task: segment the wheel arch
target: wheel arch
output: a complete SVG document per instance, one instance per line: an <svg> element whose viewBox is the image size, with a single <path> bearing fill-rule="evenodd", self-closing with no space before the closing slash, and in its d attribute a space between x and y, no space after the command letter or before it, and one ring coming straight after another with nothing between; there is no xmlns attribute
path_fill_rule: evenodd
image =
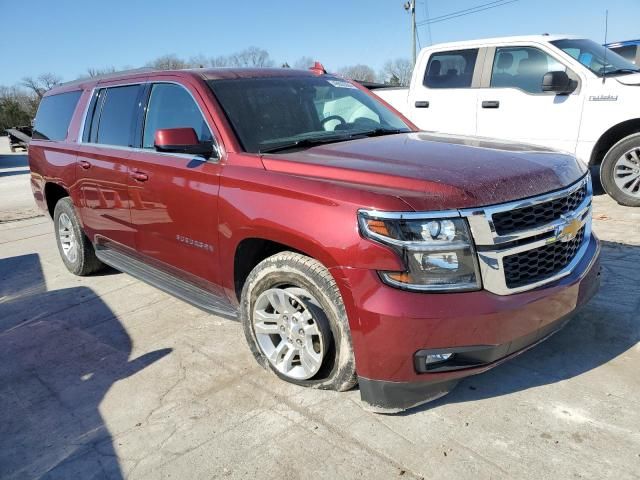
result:
<svg viewBox="0 0 640 480"><path fill-rule="evenodd" d="M250 235L240 240L236 245L234 250L232 270L233 274L233 280L232 287L236 300L240 300L242 289L247 278L250 273L260 262L269 257L283 251L290 251L313 258L328 268L335 262L326 252L320 252L317 246L306 244L302 239L296 239L296 241L285 241L277 240L267 235Z"/></svg>
<svg viewBox="0 0 640 480"><path fill-rule="evenodd" d="M596 143L592 151L589 163L589 166L599 166L607 152L617 143L628 136L636 133L640 133L640 118L635 118L616 124L603 133Z"/></svg>
<svg viewBox="0 0 640 480"><path fill-rule="evenodd" d="M44 188L44 195L47 209L51 218L53 218L54 214L54 210L57 203L60 199L70 196L68 190L64 187L57 183L51 182L46 182Z"/></svg>

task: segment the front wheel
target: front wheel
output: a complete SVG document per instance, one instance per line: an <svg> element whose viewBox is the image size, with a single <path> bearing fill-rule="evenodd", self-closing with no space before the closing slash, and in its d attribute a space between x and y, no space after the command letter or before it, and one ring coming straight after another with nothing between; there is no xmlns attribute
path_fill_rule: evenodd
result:
<svg viewBox="0 0 640 480"><path fill-rule="evenodd" d="M335 281L327 269L316 260L294 252L282 252L264 260L255 267L246 280L241 297L240 316L247 342L258 363L274 372L281 379L298 385L342 391L352 388L356 384L355 364L345 308Z"/></svg>
<svg viewBox="0 0 640 480"><path fill-rule="evenodd" d="M601 182L606 192L621 205L636 207L640 206L640 133L626 137L614 145L605 156L601 165Z"/></svg>

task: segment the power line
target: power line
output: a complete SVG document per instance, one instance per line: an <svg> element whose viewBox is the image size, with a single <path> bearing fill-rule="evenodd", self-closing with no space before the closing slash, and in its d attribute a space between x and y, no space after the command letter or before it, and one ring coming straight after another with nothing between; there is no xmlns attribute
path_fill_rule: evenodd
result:
<svg viewBox="0 0 640 480"><path fill-rule="evenodd" d="M435 17L429 19L429 21L436 20L458 14L463 13L480 8L490 5L498 4L503 2L507 0L493 0L493 1L467 8L458 11L450 12L450 13ZM419 23L424 23L423 21Z"/></svg>
<svg viewBox="0 0 640 480"><path fill-rule="evenodd" d="M417 26L428 25L460 17L490 9L513 3L519 0L497 0L492 2L491 2L455 12L452 12L448 14L433 18L417 23Z"/></svg>
<svg viewBox="0 0 640 480"><path fill-rule="evenodd" d="M429 23L426 23L428 36L429 45L432 45L432 38L431 27ZM429 15L429 13L428 0L424 1L426 16L426 21L428 22L430 20Z"/></svg>

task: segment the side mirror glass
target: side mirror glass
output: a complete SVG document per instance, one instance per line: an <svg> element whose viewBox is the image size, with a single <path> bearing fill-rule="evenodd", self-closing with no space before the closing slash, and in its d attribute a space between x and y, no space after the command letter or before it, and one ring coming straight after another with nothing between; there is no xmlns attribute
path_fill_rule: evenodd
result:
<svg viewBox="0 0 640 480"><path fill-rule="evenodd" d="M169 128L165 129L159 129L155 131L154 144L156 150L162 152L180 153L203 156L207 158L214 157L217 153L212 142L200 142L193 128Z"/></svg>
<svg viewBox="0 0 640 480"><path fill-rule="evenodd" d="M543 76L542 87L542 92L549 92L559 94L568 94L574 91L576 87L574 82L570 78L565 71L552 71L547 73Z"/></svg>

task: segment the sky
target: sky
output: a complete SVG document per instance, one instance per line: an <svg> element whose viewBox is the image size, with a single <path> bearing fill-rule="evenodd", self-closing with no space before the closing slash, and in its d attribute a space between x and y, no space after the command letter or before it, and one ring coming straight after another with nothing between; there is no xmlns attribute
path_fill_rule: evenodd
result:
<svg viewBox="0 0 640 480"><path fill-rule="evenodd" d="M322 62L329 71L335 71L344 66L365 63L378 71L388 59L409 57L411 52L410 18L403 8L404 0L238 0L234 1L204 0L110 0L101 2L67 0L18 2L14 0L0 0L0 85L14 85L24 77L50 72L70 81L86 73L87 68L117 67L138 67L161 55L172 54L187 58L201 54L207 56L227 55L253 45L266 49L277 63L293 63L302 56L309 56ZM568 33L603 41L605 9L609 10L608 41L640 38L640 0L519 0L507 5L432 25L430 33L425 25L418 29L421 46L448 41L475 39L496 36L546 33ZM417 0L417 22L426 20L428 11L431 18L485 3L490 0Z"/></svg>

